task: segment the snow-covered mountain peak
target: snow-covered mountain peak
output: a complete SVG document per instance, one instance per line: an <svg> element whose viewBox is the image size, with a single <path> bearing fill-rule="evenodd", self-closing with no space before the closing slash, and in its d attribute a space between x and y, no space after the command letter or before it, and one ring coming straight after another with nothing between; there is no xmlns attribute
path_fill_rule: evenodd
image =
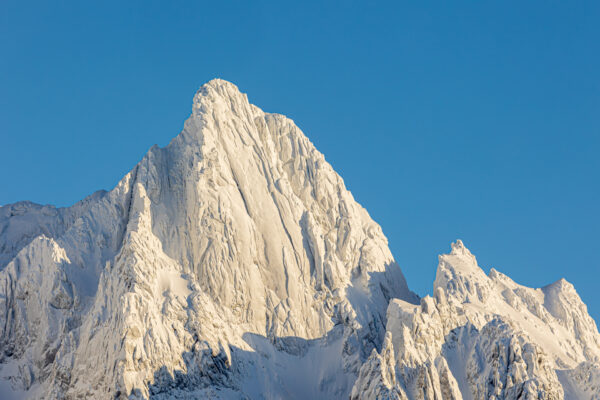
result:
<svg viewBox="0 0 600 400"><path fill-rule="evenodd" d="M380 228L354 199L340 178L293 121L280 115L264 113L230 82L216 79L201 87L194 98L192 115L185 122L183 131L164 148L154 146L111 192L66 209L26 207L16 215L2 207L0 226L17 227L0 249L6 267L0 272L0 323L6 368L0 371L17 388L30 390L31 396L54 397L174 396L181 391L195 390L200 398L217 389L257 399L264 392L287 398L346 397L363 361L383 343L388 302L393 297L415 302L419 299L410 292ZM296 363L311 365L310 372L298 377ZM38 293L31 287L41 281L51 294ZM35 237L46 233L53 245L41 245ZM40 275L43 270L56 271L50 275Z"/></svg>
<svg viewBox="0 0 600 400"><path fill-rule="evenodd" d="M544 292L558 291L559 292L575 294L577 293L575 288L573 284L569 282L564 278L561 278L556 281L542 288Z"/></svg>
<svg viewBox="0 0 600 400"><path fill-rule="evenodd" d="M451 250L450 255L455 256L466 259L470 262L472 262L476 263L476 261L475 257L464 244L461 239L457 239L455 243L451 243Z"/></svg>
<svg viewBox="0 0 600 400"><path fill-rule="evenodd" d="M520 393L531 398L560 399L563 392L583 398L596 390L600 341L596 326L571 284L561 281L538 290L521 286L494 269L487 276L461 240L453 244L449 254L440 255L433 295L420 299L410 291L380 228L346 188L343 181L293 121L279 114L268 114L250 103L234 84L217 79L203 85L194 97L193 110L182 131L164 149L155 145L112 191L97 193L66 209L21 202L0 209L0 395L7 386L32 398L224 398L228 399L381 398L508 399Z"/></svg>
<svg viewBox="0 0 600 400"><path fill-rule="evenodd" d="M438 288L442 288L447 291L451 299L453 298L460 302L473 296L481 298L486 296L488 291L488 278L482 269L478 266L476 258L464 245L460 239L451 244L451 252L448 254L443 254L438 257L439 262L434 283L434 293Z"/></svg>
<svg viewBox="0 0 600 400"><path fill-rule="evenodd" d="M377 399L382 398L405 399L439 398L446 399L543 399L598 400L600 395L600 335L585 306L570 283L561 280L540 289L529 288L518 284L493 268L487 277L472 255L460 241L453 245L450 254L441 255L435 282L433 297L425 296L417 306L400 300L391 300L388 309L387 335L392 338L392 346L383 347L380 353L374 353L363 366L353 391L353 398ZM388 372L395 371L395 377Z"/></svg>
<svg viewBox="0 0 600 400"><path fill-rule="evenodd" d="M194 96L193 103L194 113L209 113L216 117L221 113L228 112L239 114L245 109L254 110L255 106L250 105L246 94L241 92L237 86L230 82L218 78L212 80L201 86Z"/></svg>
<svg viewBox="0 0 600 400"><path fill-rule="evenodd" d="M235 84L229 81L219 78L214 78L203 84L197 91L197 94L203 94L205 95L211 91L209 90L214 90L219 91L221 95L225 95L226 92L228 96L245 96Z"/></svg>

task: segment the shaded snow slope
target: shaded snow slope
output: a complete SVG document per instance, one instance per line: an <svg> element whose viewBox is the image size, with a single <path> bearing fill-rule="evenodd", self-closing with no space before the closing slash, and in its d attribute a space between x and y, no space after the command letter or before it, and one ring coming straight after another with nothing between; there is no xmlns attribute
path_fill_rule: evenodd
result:
<svg viewBox="0 0 600 400"><path fill-rule="evenodd" d="M24 203L0 207L0 339L1 362L0 377L15 390L37 398L87 397L102 398L127 397L145 398L192 394L228 398L307 398L347 398L361 365L373 349L380 349L384 337L387 305L392 297L417 302L393 258L381 229L347 191L341 179L293 122L282 115L265 113L249 103L247 97L228 81L214 80L203 86L194 97L193 110L182 131L166 148L153 147L140 162L112 191L92 196L68 209Z"/></svg>

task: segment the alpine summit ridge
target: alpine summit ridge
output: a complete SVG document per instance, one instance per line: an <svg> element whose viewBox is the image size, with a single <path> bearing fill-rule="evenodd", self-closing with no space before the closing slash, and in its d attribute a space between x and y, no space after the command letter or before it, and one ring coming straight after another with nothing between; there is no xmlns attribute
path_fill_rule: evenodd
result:
<svg viewBox="0 0 600 400"><path fill-rule="evenodd" d="M563 280L540 289L527 289L494 269L487 276L460 240L452 245L451 254L441 255L432 297L420 298L411 292L379 226L354 199L339 176L294 123L283 115L264 113L232 84L217 78L202 86L194 97L192 113L180 134L164 148L153 146L143 158L112 190L97 192L67 209L22 202L0 207L0 393L9 398L69 399L82 398L112 399L185 398L260 399L600 399L600 334L572 285Z"/></svg>

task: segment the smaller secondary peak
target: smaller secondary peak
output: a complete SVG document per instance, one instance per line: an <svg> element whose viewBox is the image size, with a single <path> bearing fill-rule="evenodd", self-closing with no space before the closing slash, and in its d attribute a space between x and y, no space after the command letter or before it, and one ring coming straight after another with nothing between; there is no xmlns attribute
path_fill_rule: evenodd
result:
<svg viewBox="0 0 600 400"><path fill-rule="evenodd" d="M456 243L451 243L451 254L454 255L467 255L472 256L471 252L465 247L462 241L463 240L457 239Z"/></svg>
<svg viewBox="0 0 600 400"><path fill-rule="evenodd" d="M573 285L565 279L561 278L555 282L548 285L543 288L542 289L546 291L552 290L564 292L575 291L575 289Z"/></svg>
<svg viewBox="0 0 600 400"><path fill-rule="evenodd" d="M448 254L443 254L438 257L440 263L438 267L438 271L450 267L451 269L463 271L476 271L478 274L485 275L478 265L475 257L463 244L462 240L458 239L457 241L451 244L451 252Z"/></svg>

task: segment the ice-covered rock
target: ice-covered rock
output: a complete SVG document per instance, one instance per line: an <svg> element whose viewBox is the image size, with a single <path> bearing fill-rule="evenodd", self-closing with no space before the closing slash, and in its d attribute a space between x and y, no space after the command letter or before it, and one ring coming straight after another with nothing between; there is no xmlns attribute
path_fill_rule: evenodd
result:
<svg viewBox="0 0 600 400"><path fill-rule="evenodd" d="M372 353L361 369L359 376L355 383L351 396L352 400L364 399L367 400L401 400L407 398L401 387L396 380L396 364L393 346L391 339L391 334L387 332L380 355L375 348Z"/></svg>

